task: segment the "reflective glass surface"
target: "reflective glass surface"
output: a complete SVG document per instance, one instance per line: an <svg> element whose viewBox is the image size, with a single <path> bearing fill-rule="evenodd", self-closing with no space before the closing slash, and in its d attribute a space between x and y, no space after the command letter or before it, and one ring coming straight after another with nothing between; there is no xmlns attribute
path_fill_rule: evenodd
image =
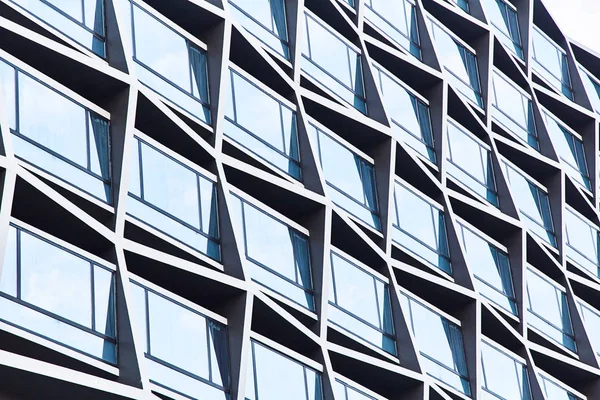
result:
<svg viewBox="0 0 600 400"><path fill-rule="evenodd" d="M493 75L492 102L492 117L495 122L533 148L539 151L539 146L534 118L532 103L530 97L521 90L518 89L516 84L500 74L495 70Z"/></svg>
<svg viewBox="0 0 600 400"><path fill-rule="evenodd" d="M576 345L567 302L566 294L547 278L528 268L527 275L527 294L526 301L528 313L528 324L548 338L557 343L573 351L576 351Z"/></svg>
<svg viewBox="0 0 600 400"><path fill-rule="evenodd" d="M376 186L375 168L372 164L356 154L333 137L311 124L307 128L312 137L318 151L319 161L323 171L324 177L329 188L329 193L334 203L376 230L381 231L381 224Z"/></svg>
<svg viewBox="0 0 600 400"><path fill-rule="evenodd" d="M527 371L527 367L503 350L491 345L484 341L481 344L481 362L484 380L482 386L484 396L482 398L486 400L496 399L501 400L508 399L513 400L531 400L532 398Z"/></svg>
<svg viewBox="0 0 600 400"><path fill-rule="evenodd" d="M229 92L225 114L224 134L256 155L283 172L299 180L302 176L301 172L296 117L296 112L245 78L230 68L229 73Z"/></svg>
<svg viewBox="0 0 600 400"><path fill-rule="evenodd" d="M336 400L376 400L375 398L366 394L360 390L342 381L336 379L333 386L334 393Z"/></svg>
<svg viewBox="0 0 600 400"><path fill-rule="evenodd" d="M361 54L356 50L343 38L331 28L318 21L310 15L305 14L305 39L302 54L303 58L301 63L302 71L316 80L324 87L333 92L343 100L364 114L367 114L367 108L364 89L363 75L361 61Z"/></svg>
<svg viewBox="0 0 600 400"><path fill-rule="evenodd" d="M138 332L146 360L146 370L151 382L188 397L200 400L228 400L229 368L227 329L223 324L212 320L197 312L175 301L132 281L131 290Z"/></svg>
<svg viewBox="0 0 600 400"><path fill-rule="evenodd" d="M104 9L104 0L9 0L37 18L43 21L101 57L105 58L105 32Z"/></svg>
<svg viewBox="0 0 600 400"><path fill-rule="evenodd" d="M580 302L578 304L580 310L580 314L587 332L587 336L594 350L599 357L600 355L600 312L597 310Z"/></svg>
<svg viewBox="0 0 600 400"><path fill-rule="evenodd" d="M251 345L251 357L246 380L245 400L281 400L284 393L286 400L323 400L323 392L320 372L296 361L283 354L252 340Z"/></svg>
<svg viewBox="0 0 600 400"><path fill-rule="evenodd" d="M236 225L239 234L238 238L243 239L245 253L252 280L270 289L310 310L314 310L313 288L312 283L309 242L309 238L286 224L237 196L233 195L231 212L235 217L234 221L242 224Z"/></svg>
<svg viewBox="0 0 600 400"><path fill-rule="evenodd" d="M556 400L581 400L580 398L571 393L566 389L561 386L555 381L547 377L542 375L541 378L541 385L547 399Z"/></svg>
<svg viewBox="0 0 600 400"><path fill-rule="evenodd" d="M600 82L593 76L589 73L580 68L582 76L582 81L586 90L587 94L592 106L596 113L600 114Z"/></svg>
<svg viewBox="0 0 600 400"><path fill-rule="evenodd" d="M127 213L142 222L151 226L182 243L216 260L220 260L219 228L217 204L216 184L196 171L163 153L153 146L136 137L130 150L133 153L130 166L130 183Z"/></svg>
<svg viewBox="0 0 600 400"><path fill-rule="evenodd" d="M469 7L468 0L448 0L450 1L457 5L459 7L464 11L468 13L469 13Z"/></svg>
<svg viewBox="0 0 600 400"><path fill-rule="evenodd" d="M231 5L230 9L238 21L243 25L246 30L267 46L285 58L290 60L290 52L288 41L285 2L284 0L228 0Z"/></svg>
<svg viewBox="0 0 600 400"><path fill-rule="evenodd" d="M117 364L114 272L110 270L21 228L11 225L9 229L7 243L0 281L0 319L4 321L52 341L112 364Z"/></svg>
<svg viewBox="0 0 600 400"><path fill-rule="evenodd" d="M452 121L448 121L447 128L448 149L446 157L448 162L447 167L447 173L473 191L477 195L498 208L499 203L491 157L491 153L490 148L472 134L462 127ZM464 157L467 153L470 157Z"/></svg>
<svg viewBox="0 0 600 400"><path fill-rule="evenodd" d="M395 210L391 217L393 225L392 240L405 251L418 259L447 273L452 274L444 216L444 212L424 197L396 180L394 191L394 202Z"/></svg>
<svg viewBox="0 0 600 400"><path fill-rule="evenodd" d="M448 77L451 84L461 94L480 108L484 107L483 97L480 84L477 59L475 54L460 43L455 38L433 21L429 20L431 30L434 40L436 49L436 53L444 67L448 73Z"/></svg>
<svg viewBox="0 0 600 400"><path fill-rule="evenodd" d="M520 59L524 60L524 54L520 36L516 10L512 4L504 0L482 0L487 16L497 35L496 37L512 52Z"/></svg>
<svg viewBox="0 0 600 400"><path fill-rule="evenodd" d="M565 222L566 242L566 256L569 261L589 271L596 276L600 276L599 269L600 264L599 253L600 235L598 227L597 227L579 214L566 207L563 216Z"/></svg>
<svg viewBox="0 0 600 400"><path fill-rule="evenodd" d="M531 32L532 36L533 70L554 88L565 95L569 99L573 100L573 91L570 78L566 54L564 50L534 25Z"/></svg>
<svg viewBox="0 0 600 400"><path fill-rule="evenodd" d="M349 333L358 337L394 355L396 352L391 305L388 284L362 268L356 265L338 253L332 252L331 257L332 277L331 282L329 304L331 305L328 316L329 320Z"/></svg>
<svg viewBox="0 0 600 400"><path fill-rule="evenodd" d="M464 247L466 260L476 280L477 289L481 295L513 315L518 315L508 255L478 235L473 231L459 223L459 238L462 242Z"/></svg>
<svg viewBox="0 0 600 400"><path fill-rule="evenodd" d="M418 59L421 59L421 54L419 34L417 26L416 8L412 0L365 0L365 16L366 20L385 34L389 38Z"/></svg>
<svg viewBox="0 0 600 400"><path fill-rule="evenodd" d="M523 175L505 163L505 168L508 182L510 186L512 195L516 205L519 209L520 214L528 229L541 239L553 247L557 247L557 243L551 215L550 204L547 193Z"/></svg>
<svg viewBox="0 0 600 400"><path fill-rule="evenodd" d="M110 122L48 86L8 64L0 60L0 80L8 110L10 127L15 155L63 181L82 190L106 203L112 203L110 159Z"/></svg>
<svg viewBox="0 0 600 400"><path fill-rule="evenodd" d="M427 374L449 385L470 397L471 392L464 347L462 332L460 327L409 296L401 293L400 299L407 322L413 333L418 348L422 356L423 366Z"/></svg>
<svg viewBox="0 0 600 400"><path fill-rule="evenodd" d="M373 65L374 69L376 82L380 87L383 102L387 113L392 123L392 129L398 138L423 156L427 159L435 163L436 161L429 106L419 99L402 85L398 79L394 78L385 72Z"/></svg>

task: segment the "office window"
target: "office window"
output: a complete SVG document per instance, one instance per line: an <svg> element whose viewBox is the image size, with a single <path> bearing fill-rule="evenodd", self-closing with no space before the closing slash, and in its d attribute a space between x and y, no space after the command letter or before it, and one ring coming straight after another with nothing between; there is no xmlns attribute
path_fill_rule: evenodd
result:
<svg viewBox="0 0 600 400"><path fill-rule="evenodd" d="M330 282L329 311L328 317L330 321L344 330L394 355L396 351L392 313L388 283L337 253L331 252L330 256L332 271L332 278Z"/></svg>
<svg viewBox="0 0 600 400"><path fill-rule="evenodd" d="M112 364L117 364L114 271L23 228L10 224L0 282L0 319L9 324L22 328L27 331L85 354Z"/></svg>
<svg viewBox="0 0 600 400"><path fill-rule="evenodd" d="M527 294L526 301L528 313L528 325L534 328L544 336L557 343L573 351L576 351L576 346L566 295L564 290L539 273L528 268L527 273Z"/></svg>
<svg viewBox="0 0 600 400"><path fill-rule="evenodd" d="M576 396L570 392L556 381L545 376L541 374L541 380L542 388L545 394L547 399L558 400L582 400L577 396Z"/></svg>
<svg viewBox="0 0 600 400"><path fill-rule="evenodd" d="M203 315L197 311L140 284L132 281L131 290L138 332L145 358L146 372L151 382L174 392L194 399L227 400L229 388L229 364L227 330L226 326Z"/></svg>
<svg viewBox="0 0 600 400"><path fill-rule="evenodd" d="M532 396L527 373L527 368L522 361L517 360L514 356L509 355L506 351L483 341L481 344L481 362L483 373L483 380L482 389L486 398L502 400L506 399L517 400L531 400Z"/></svg>
<svg viewBox="0 0 600 400"><path fill-rule="evenodd" d="M600 81L594 76L590 73L586 71L580 65L580 71L583 76L582 80L589 99L593 108L597 114L600 114Z"/></svg>
<svg viewBox="0 0 600 400"><path fill-rule="evenodd" d="M243 240L245 254L252 280L310 310L314 310L314 304L310 257L309 238L301 232L237 196L232 195L232 207L230 211L241 225L236 226L239 234L238 238Z"/></svg>
<svg viewBox="0 0 600 400"><path fill-rule="evenodd" d="M376 400L375 398L352 386L340 380L336 379L334 382L333 387L334 393L336 400Z"/></svg>
<svg viewBox="0 0 600 400"><path fill-rule="evenodd" d="M493 108L492 113L493 120L509 132L531 147L539 151L539 146L534 118L532 102L530 95L526 93L515 84L502 74L495 69L493 74L492 103Z"/></svg>
<svg viewBox="0 0 600 400"><path fill-rule="evenodd" d="M6 103L13 147L16 156L63 181L68 184L76 187L106 203L112 203L110 160L110 122L105 118L62 94L56 90L0 59L0 79Z"/></svg>
<svg viewBox="0 0 600 400"><path fill-rule="evenodd" d="M402 141L424 157L434 163L436 162L429 106L410 91L398 80L374 65L375 76L376 82L380 87L383 102L389 117L392 123L392 130L398 136L398 140Z"/></svg>
<svg viewBox="0 0 600 400"><path fill-rule="evenodd" d="M419 35L417 23L416 7L412 0L365 0L365 18L373 26L379 29L386 36L418 59L421 60L421 52Z"/></svg>
<svg viewBox="0 0 600 400"><path fill-rule="evenodd" d="M229 74L229 92L225 115L224 134L256 155L283 172L299 180L302 178L295 110L245 78L242 74L230 69Z"/></svg>
<svg viewBox="0 0 600 400"><path fill-rule="evenodd" d="M599 253L600 235L598 227L576 212L569 207L566 207L563 216L565 222L566 244L566 255L568 260L578 266L588 270L595 276L600 276L599 269L600 264Z"/></svg>
<svg viewBox="0 0 600 400"><path fill-rule="evenodd" d="M505 0L482 0L483 4L489 20L500 42L520 59L524 61L524 53L519 31L519 27L516 8L509 2Z"/></svg>
<svg viewBox="0 0 600 400"><path fill-rule="evenodd" d="M317 128L312 124L308 126L309 135L311 134L318 152L319 162L322 168L325 180L330 190L328 191L334 203L376 230L381 231L381 224L376 186L376 178L374 165L351 150L339 140Z"/></svg>
<svg viewBox="0 0 600 400"><path fill-rule="evenodd" d="M468 188L477 195L498 208L499 202L492 163L490 148L467 130L453 121L448 120L447 129L448 149L446 157L448 162L447 167L447 173ZM465 157L466 153L470 156Z"/></svg>
<svg viewBox="0 0 600 400"><path fill-rule="evenodd" d="M599 357L600 355L600 312L593 308L578 301L578 305L580 310L580 314L587 332L587 336L594 350Z"/></svg>
<svg viewBox="0 0 600 400"><path fill-rule="evenodd" d="M511 189L511 193L520 213L522 219L529 230L545 242L553 247L557 248L557 242L551 215L550 204L546 190L542 188L509 165L504 163L507 179Z"/></svg>
<svg viewBox="0 0 600 400"><path fill-rule="evenodd" d="M330 91L362 113L367 115L367 109L364 86L360 50L353 45L340 35L311 15L305 13L305 41L302 51L303 60L301 64L302 70Z"/></svg>
<svg viewBox="0 0 600 400"><path fill-rule="evenodd" d="M321 400L323 396L321 373L295 360L256 341L251 340L251 357L249 361L245 395L245 400L279 400L284 396L286 400Z"/></svg>
<svg viewBox="0 0 600 400"><path fill-rule="evenodd" d="M469 49L445 28L429 20L431 30L434 40L436 48L436 52L440 60L448 74L449 81L458 91L464 97L479 107L484 108L483 97L480 84L477 59L476 55L473 50Z"/></svg>
<svg viewBox="0 0 600 400"><path fill-rule="evenodd" d="M476 279L476 287L480 294L506 311L514 315L518 315L516 300L514 291L508 254L494 245L490 243L469 228L459 222L459 238L462 242L465 250L465 257L469 267Z"/></svg>
<svg viewBox="0 0 600 400"><path fill-rule="evenodd" d="M452 272L443 210L424 197L396 180L394 190L394 212L391 216L393 225L392 240L405 251L418 259L449 274Z"/></svg>
<svg viewBox="0 0 600 400"><path fill-rule="evenodd" d="M566 53L561 47L534 25L532 31L532 44L533 62L532 67L534 71L550 85L573 101L573 90L570 78Z"/></svg>
<svg viewBox="0 0 600 400"><path fill-rule="evenodd" d="M463 341L462 331L460 327L423 304L401 292L400 299L409 327L412 331L416 344L422 356L423 366L427 374L451 386L469 397L471 392Z"/></svg>
<svg viewBox="0 0 600 400"><path fill-rule="evenodd" d="M46 23L102 58L106 57L105 50L105 41L104 0L69 0L65 1L47 0L33 0L29 1L17 0L9 0L14 4Z"/></svg>
<svg viewBox="0 0 600 400"><path fill-rule="evenodd" d="M578 183L587 189L591 191L592 187L587 166L583 142L581 136L568 127L561 121L547 112L543 113L550 136L555 149L561 161L565 164L567 173L571 177Z"/></svg>
<svg viewBox="0 0 600 400"><path fill-rule="evenodd" d="M133 56L137 78L145 85L181 109L203 122L210 124L211 120L209 101L207 61L207 55L205 50L189 36L173 29L135 2L123 0L119 2L124 20L130 23L131 43L127 43Z"/></svg>
<svg viewBox="0 0 600 400"><path fill-rule="evenodd" d="M271 49L286 59L290 60L290 50L288 40L285 0L228 0L231 5L230 9L233 14L247 31Z"/></svg>
<svg viewBox="0 0 600 400"><path fill-rule="evenodd" d="M136 137L130 150L133 152L130 166L129 198L127 208L127 213L141 222L149 225L187 246L216 260L220 260L219 226L217 204L216 184L198 172L162 152L154 146Z"/></svg>

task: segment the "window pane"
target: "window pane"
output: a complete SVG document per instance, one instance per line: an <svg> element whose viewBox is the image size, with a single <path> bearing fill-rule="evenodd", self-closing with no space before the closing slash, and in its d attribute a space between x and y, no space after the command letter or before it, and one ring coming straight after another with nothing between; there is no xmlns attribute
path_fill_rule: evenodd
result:
<svg viewBox="0 0 600 400"><path fill-rule="evenodd" d="M579 266L588 270L594 275L598 276L599 272L598 270L599 264L598 244L600 243L600 238L598 228L589 222L576 214L570 209L566 207L563 217L565 221L566 239L567 246L566 251L567 258L572 262Z"/></svg>
<svg viewBox="0 0 600 400"><path fill-rule="evenodd" d="M584 305L581 303L579 303L579 307L581 312L581 316L588 334L587 336L590 341L595 352L600 355L600 313L596 310Z"/></svg>
<svg viewBox="0 0 600 400"><path fill-rule="evenodd" d="M523 59L524 57L518 26L516 11L503 0L483 0L482 2L485 8L488 18L497 34L498 39L512 52L519 58Z"/></svg>
<svg viewBox="0 0 600 400"><path fill-rule="evenodd" d="M548 399L557 400L580 400L579 397L572 394L566 389L561 386L556 382L542 375L542 387Z"/></svg>
<svg viewBox="0 0 600 400"><path fill-rule="evenodd" d="M503 399L515 399L528 400L532 398L530 390L526 367L516 360L509 356L504 352L482 341L481 346L481 362L484 375L484 381L483 385L484 390L488 391Z"/></svg>
<svg viewBox="0 0 600 400"><path fill-rule="evenodd" d="M533 69L538 75L542 77L553 87L570 99L573 100L573 91L571 84L568 68L567 60L565 52L555 43L544 34L534 25L532 31L533 63Z"/></svg>
<svg viewBox="0 0 600 400"><path fill-rule="evenodd" d="M580 69L582 75L582 81L586 90L589 99L590 99L592 106L596 113L600 114L600 84L597 79L590 74Z"/></svg>

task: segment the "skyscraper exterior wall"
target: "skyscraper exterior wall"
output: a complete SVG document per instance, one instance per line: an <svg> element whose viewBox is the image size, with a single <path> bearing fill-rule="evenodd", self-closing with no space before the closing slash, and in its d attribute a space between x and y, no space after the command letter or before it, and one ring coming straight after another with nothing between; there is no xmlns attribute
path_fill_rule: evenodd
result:
<svg viewBox="0 0 600 400"><path fill-rule="evenodd" d="M600 56L566 38L539 0L0 0L0 399L395 400L600 400L600 187L599 182Z"/></svg>

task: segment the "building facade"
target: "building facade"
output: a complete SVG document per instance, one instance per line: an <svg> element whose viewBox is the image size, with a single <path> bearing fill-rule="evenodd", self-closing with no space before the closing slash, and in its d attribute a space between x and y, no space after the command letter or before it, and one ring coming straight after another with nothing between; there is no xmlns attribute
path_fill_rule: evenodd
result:
<svg viewBox="0 0 600 400"><path fill-rule="evenodd" d="M600 399L600 187L599 182L600 56L566 38L539 0L0 0L0 399L396 400L586 400Z"/></svg>

